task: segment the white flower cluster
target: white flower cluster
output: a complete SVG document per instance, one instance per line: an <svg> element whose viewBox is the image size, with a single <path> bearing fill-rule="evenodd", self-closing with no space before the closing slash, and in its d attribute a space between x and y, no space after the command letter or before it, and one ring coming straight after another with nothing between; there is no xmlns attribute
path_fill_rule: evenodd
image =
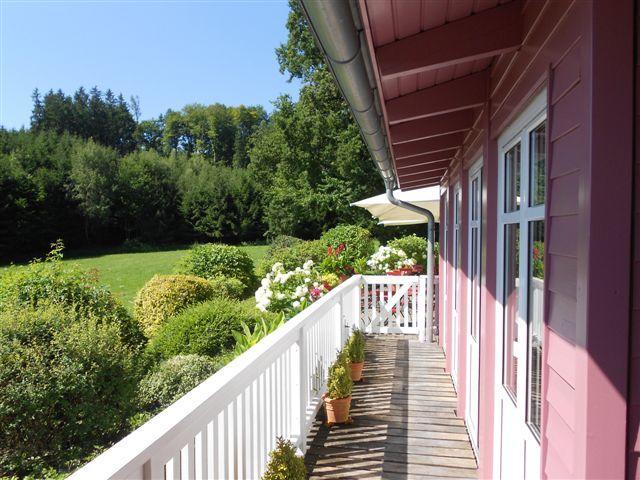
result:
<svg viewBox="0 0 640 480"><path fill-rule="evenodd" d="M411 267L417 263L413 258L409 258L403 250L387 246L382 246L367 260L367 265L372 269L381 273L386 272L405 267Z"/></svg>
<svg viewBox="0 0 640 480"><path fill-rule="evenodd" d="M322 295L321 286L318 280L318 274L315 270L313 260L307 260L303 266L291 271L286 271L282 263L278 262L273 265L271 271L262 279L260 288L255 292L255 296L257 308L263 311L295 311L308 302L312 302Z"/></svg>

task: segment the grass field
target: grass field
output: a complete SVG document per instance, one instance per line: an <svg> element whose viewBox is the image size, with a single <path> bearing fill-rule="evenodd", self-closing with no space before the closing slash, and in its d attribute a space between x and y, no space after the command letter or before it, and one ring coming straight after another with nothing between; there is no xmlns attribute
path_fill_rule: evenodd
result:
<svg viewBox="0 0 640 480"><path fill-rule="evenodd" d="M113 293L121 299L128 308L132 307L134 298L138 290L155 274L163 274L172 273L177 263L186 253L189 247L172 250L136 253L103 253L93 256L84 254L79 258L70 258L63 261L76 264L85 270L97 269L99 275L100 283L108 286ZM248 253L256 265L264 255L268 247L264 245L256 246L241 246L240 248Z"/></svg>

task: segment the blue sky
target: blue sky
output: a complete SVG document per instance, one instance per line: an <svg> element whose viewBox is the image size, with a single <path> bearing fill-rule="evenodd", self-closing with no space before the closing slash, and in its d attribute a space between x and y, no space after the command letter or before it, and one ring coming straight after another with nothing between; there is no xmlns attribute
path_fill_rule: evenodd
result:
<svg viewBox="0 0 640 480"><path fill-rule="evenodd" d="M28 127L32 104L31 93L36 86L41 92L59 88L70 94L82 85L88 89L96 85L103 91L109 88L128 99L130 95L139 95L143 119L154 117L170 108L179 109L189 103L261 104L271 112L271 103L280 93L288 93L297 98L298 82L287 83L288 75L280 75L274 49L287 38L285 23L288 12L287 1L173 1L152 0L144 1L28 1L0 0L0 125L9 128Z"/></svg>

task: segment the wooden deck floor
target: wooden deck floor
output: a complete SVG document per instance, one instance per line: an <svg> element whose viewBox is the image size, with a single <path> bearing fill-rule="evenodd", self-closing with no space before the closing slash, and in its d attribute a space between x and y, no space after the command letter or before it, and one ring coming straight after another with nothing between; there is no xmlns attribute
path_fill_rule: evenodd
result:
<svg viewBox="0 0 640 480"><path fill-rule="evenodd" d="M322 422L325 413L321 411L308 439L308 449L305 459L311 479L391 479L476 478L476 463L464 421L456 416L456 395L449 376L444 373L444 354L438 346L419 343L415 337L399 335L382 335L368 338L363 382L355 385L352 403L353 424L328 428Z"/></svg>

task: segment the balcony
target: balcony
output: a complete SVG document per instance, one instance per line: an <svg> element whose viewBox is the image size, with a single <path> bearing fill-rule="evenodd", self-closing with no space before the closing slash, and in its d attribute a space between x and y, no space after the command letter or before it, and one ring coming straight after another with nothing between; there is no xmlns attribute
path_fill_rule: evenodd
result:
<svg viewBox="0 0 640 480"><path fill-rule="evenodd" d="M426 317L426 276L364 276L356 275L344 282L158 415L72 475L72 479L252 479L260 478L277 436L291 439L304 452L312 478L381 478L423 478L429 475L459 477L475 476L475 462L463 421L455 416L456 398L450 378L444 371L444 355L436 344L418 342L416 335L431 331L431 322ZM364 381L355 386L351 425L327 428L321 422L322 395L326 390L327 371L352 329L359 327L369 333Z"/></svg>

